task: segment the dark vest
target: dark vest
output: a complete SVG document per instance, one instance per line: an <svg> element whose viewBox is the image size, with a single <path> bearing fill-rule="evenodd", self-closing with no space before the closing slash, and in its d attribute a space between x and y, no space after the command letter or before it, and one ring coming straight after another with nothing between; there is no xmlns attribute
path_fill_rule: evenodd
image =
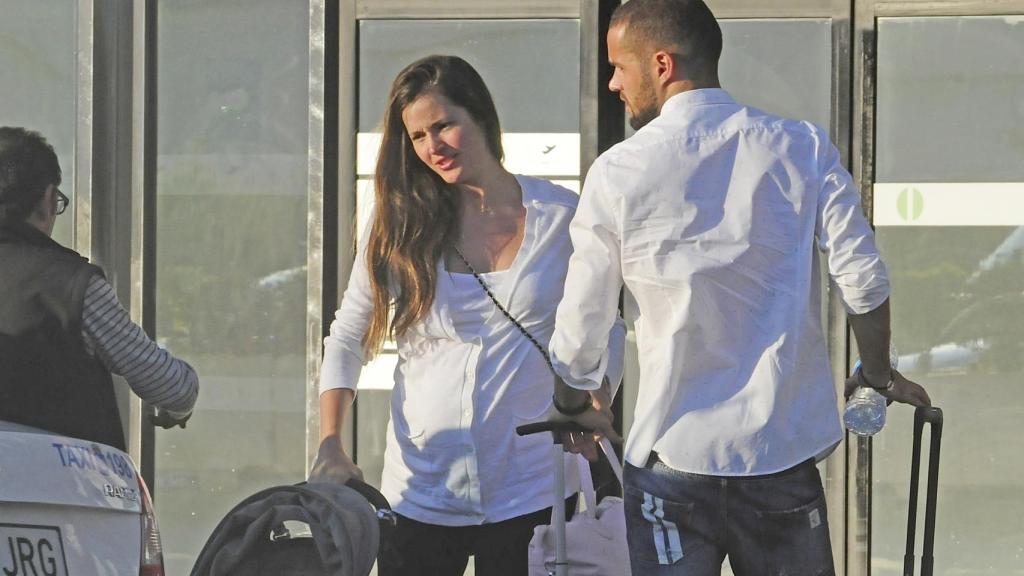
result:
<svg viewBox="0 0 1024 576"><path fill-rule="evenodd" d="M97 359L86 352L82 338L82 308L89 281L95 275L102 275L102 271L75 252L61 246L25 222L0 222L0 419L86 440L107 444L123 450L125 442L110 372Z"/></svg>

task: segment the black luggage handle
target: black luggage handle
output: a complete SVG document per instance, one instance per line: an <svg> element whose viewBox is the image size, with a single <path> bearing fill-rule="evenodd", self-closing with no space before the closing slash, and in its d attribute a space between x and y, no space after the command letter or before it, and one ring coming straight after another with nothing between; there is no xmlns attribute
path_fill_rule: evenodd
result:
<svg viewBox="0 0 1024 576"><path fill-rule="evenodd" d="M551 432L553 437L554 444L562 444L561 433L570 432L592 432L592 430L572 421L563 422L540 421L521 425L516 428L516 432L520 437L542 432Z"/></svg>
<svg viewBox="0 0 1024 576"><path fill-rule="evenodd" d="M934 545L936 514L939 459L943 421L943 414L941 408L931 407L918 407L915 411L907 534L907 539L904 562L904 576L913 576L915 559L914 550L916 535L916 516L918 504L918 491L923 427L926 422L931 425L931 431L925 513L924 538L921 562L921 576L932 576L934 565Z"/></svg>

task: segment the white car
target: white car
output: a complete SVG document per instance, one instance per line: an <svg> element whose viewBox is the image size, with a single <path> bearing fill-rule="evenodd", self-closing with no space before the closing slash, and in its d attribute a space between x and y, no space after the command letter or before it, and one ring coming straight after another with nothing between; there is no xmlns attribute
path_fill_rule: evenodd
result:
<svg viewBox="0 0 1024 576"><path fill-rule="evenodd" d="M0 575L10 576L164 576L160 537L147 488L128 455L116 448L0 421Z"/></svg>

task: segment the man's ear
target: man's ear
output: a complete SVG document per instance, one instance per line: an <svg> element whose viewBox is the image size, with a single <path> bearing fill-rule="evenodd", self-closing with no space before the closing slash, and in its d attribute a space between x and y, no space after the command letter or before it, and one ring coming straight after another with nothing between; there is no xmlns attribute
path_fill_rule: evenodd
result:
<svg viewBox="0 0 1024 576"><path fill-rule="evenodd" d="M48 185L40 199L26 217L26 222L43 232L49 234L52 230L53 223L56 218L56 208L54 200L55 192L55 187L52 185Z"/></svg>
<svg viewBox="0 0 1024 576"><path fill-rule="evenodd" d="M50 213L55 210L55 186L51 184L46 187L42 196L33 209L32 216L44 220L50 217Z"/></svg>
<svg viewBox="0 0 1024 576"><path fill-rule="evenodd" d="M664 86L677 79L676 78L677 68L676 64L677 56L669 51L659 50L652 55L653 60L652 65L659 85Z"/></svg>

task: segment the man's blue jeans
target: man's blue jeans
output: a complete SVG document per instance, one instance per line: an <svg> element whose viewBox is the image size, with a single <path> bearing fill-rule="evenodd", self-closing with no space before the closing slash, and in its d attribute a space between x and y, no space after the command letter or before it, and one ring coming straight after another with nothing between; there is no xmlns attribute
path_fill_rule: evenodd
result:
<svg viewBox="0 0 1024 576"><path fill-rule="evenodd" d="M736 576L805 576L834 575L823 488L817 469L811 460L785 471L765 476L739 477L708 476L677 471L665 465L653 453L645 468L638 468L627 463L624 471L625 507L632 573L636 575L719 576L726 555Z"/></svg>

